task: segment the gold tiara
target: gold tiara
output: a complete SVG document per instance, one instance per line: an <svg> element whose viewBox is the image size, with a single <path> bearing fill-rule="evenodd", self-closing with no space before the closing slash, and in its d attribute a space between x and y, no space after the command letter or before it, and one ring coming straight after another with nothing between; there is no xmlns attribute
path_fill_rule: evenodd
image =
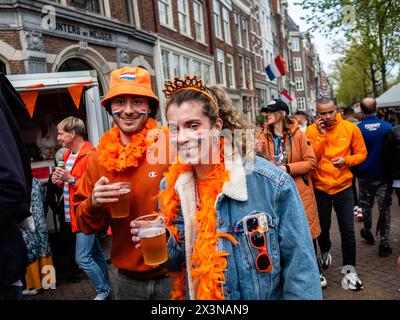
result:
<svg viewBox="0 0 400 320"><path fill-rule="evenodd" d="M218 111L218 105L213 97L207 92L207 88L203 84L201 79L197 79L197 75L192 77L187 76L184 80L176 77L173 82L169 79L164 85L165 89L162 91L167 99L171 98L173 94L183 90L191 90L199 92L207 96L211 101Z"/></svg>

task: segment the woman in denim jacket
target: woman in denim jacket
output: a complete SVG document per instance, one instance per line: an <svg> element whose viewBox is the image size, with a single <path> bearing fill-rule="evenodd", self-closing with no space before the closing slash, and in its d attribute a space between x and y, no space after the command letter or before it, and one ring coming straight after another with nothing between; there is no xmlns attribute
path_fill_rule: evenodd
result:
<svg viewBox="0 0 400 320"><path fill-rule="evenodd" d="M188 78L167 83L164 92L169 99L166 108L171 142L177 146L178 160L170 168L161 184L160 203L161 213L168 219L168 260L161 266L171 271L174 280L173 299L215 299L240 300L251 299L258 300L281 299L323 299L318 270L307 220L300 197L290 176L264 159L254 155L254 132L240 116L223 90L217 86L204 86L198 78ZM138 227L131 221L132 240L139 246Z"/></svg>

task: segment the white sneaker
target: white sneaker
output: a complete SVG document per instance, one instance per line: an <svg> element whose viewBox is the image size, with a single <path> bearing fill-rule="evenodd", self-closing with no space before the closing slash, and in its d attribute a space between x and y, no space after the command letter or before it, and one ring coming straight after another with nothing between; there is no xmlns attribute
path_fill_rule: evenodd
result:
<svg viewBox="0 0 400 320"><path fill-rule="evenodd" d="M357 291L363 289L363 284L356 272L348 272L342 280L342 287L347 290L348 289L355 291Z"/></svg>
<svg viewBox="0 0 400 320"><path fill-rule="evenodd" d="M111 289L110 289L105 293L101 294L97 294L97 296L92 300L110 300L111 298Z"/></svg>
<svg viewBox="0 0 400 320"><path fill-rule="evenodd" d="M323 274L320 274L320 276L321 288L324 289L327 287L327 281L325 277L324 278Z"/></svg>
<svg viewBox="0 0 400 320"><path fill-rule="evenodd" d="M28 296L32 296L38 294L38 290L34 289L27 289L25 290L24 291L23 289L22 294Z"/></svg>
<svg viewBox="0 0 400 320"><path fill-rule="evenodd" d="M332 262L332 257L330 253L331 252L324 252L323 254L322 252L320 259L319 257L320 263L320 265L325 269L329 268L331 266Z"/></svg>

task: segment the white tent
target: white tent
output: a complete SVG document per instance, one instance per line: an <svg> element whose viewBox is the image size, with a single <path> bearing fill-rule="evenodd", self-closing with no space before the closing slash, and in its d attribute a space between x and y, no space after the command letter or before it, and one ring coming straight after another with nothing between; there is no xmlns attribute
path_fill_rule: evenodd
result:
<svg viewBox="0 0 400 320"><path fill-rule="evenodd" d="M376 99L377 105L378 108L393 107L400 107L400 83L388 90L379 97Z"/></svg>

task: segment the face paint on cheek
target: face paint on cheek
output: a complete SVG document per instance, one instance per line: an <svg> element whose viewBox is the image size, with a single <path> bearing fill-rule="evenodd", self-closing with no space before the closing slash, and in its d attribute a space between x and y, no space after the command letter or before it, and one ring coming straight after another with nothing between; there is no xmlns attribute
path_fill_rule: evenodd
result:
<svg viewBox="0 0 400 320"><path fill-rule="evenodd" d="M114 116L119 117L120 113L119 111L117 111L113 112L113 114Z"/></svg>
<svg viewBox="0 0 400 320"><path fill-rule="evenodd" d="M147 116L147 112L144 110L142 110L138 112L141 117L143 117Z"/></svg>

